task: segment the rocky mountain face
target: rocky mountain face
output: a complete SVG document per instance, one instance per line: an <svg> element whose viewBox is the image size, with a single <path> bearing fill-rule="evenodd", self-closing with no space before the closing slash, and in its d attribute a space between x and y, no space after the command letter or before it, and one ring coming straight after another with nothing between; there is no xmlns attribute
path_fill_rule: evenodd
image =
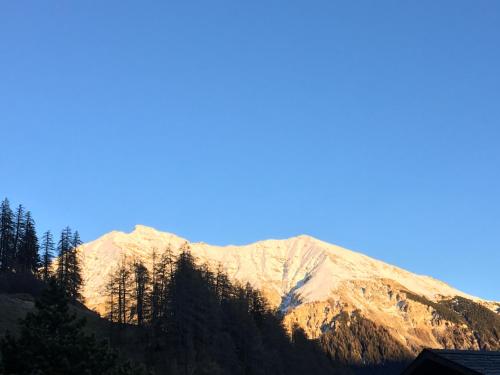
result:
<svg viewBox="0 0 500 375"><path fill-rule="evenodd" d="M423 347L473 349L500 349L500 303L487 301L466 294L430 277L417 275L366 256L307 236L300 236L284 240L266 240L243 246L213 246L203 243L189 243L192 253L199 263L205 263L210 267L222 266L232 281L251 284L262 291L272 305L282 312L287 327L299 324L310 338L317 339L325 350L340 361L363 364L406 358L415 354ZM160 255L169 246L175 254L188 241L175 235L138 225L132 233L111 232L94 241L85 244L79 249L84 281L83 294L88 307L102 314L105 309L106 283L109 275L123 259L140 259L150 268L153 263L153 253Z"/></svg>

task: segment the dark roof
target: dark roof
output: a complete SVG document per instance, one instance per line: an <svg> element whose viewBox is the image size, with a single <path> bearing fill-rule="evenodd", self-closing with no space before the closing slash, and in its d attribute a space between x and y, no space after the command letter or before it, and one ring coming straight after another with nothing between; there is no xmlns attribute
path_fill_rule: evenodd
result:
<svg viewBox="0 0 500 375"><path fill-rule="evenodd" d="M414 361L409 366L402 374L414 374L418 368L429 362L433 362L453 370L458 374L465 374L500 375L500 352L496 351L487 351L432 349L424 349Z"/></svg>

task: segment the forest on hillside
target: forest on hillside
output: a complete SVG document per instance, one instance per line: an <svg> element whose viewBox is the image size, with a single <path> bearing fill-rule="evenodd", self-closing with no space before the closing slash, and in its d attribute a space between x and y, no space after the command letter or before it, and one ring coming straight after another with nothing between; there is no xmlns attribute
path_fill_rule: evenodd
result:
<svg viewBox="0 0 500 375"><path fill-rule="evenodd" d="M337 367L321 349L316 341L309 340L300 327L295 327L290 337L282 324L280 316L272 310L259 291L249 285L233 285L220 266L214 273L207 265L197 266L187 244L176 258L169 249L159 257L150 276L145 265L138 261L123 262L111 276L108 285L108 318L118 325L136 323L144 330L147 349L146 364L152 367L161 369L161 373L172 374L304 374L310 372L317 374L334 374Z"/></svg>
<svg viewBox="0 0 500 375"><path fill-rule="evenodd" d="M59 240L56 245L52 232L47 230L39 239L37 234L35 221L31 212L20 203L15 210L11 209L9 200L5 198L0 205L0 292L22 292L30 288L36 288L41 285L36 281L48 282L49 278L55 278L58 284L72 301L82 301L81 290L82 282L80 262L78 258L77 249L82 243L78 231L73 231L67 226L61 231ZM55 270L53 261L57 254L57 260Z"/></svg>
<svg viewBox="0 0 500 375"><path fill-rule="evenodd" d="M284 328L279 314L270 308L263 296L249 285L233 285L220 267L214 272L205 265L197 266L187 244L176 258L169 249L158 256L151 274L139 261L123 262L110 277L108 287L108 305L106 342L101 343L93 336L85 333L85 322L72 313L71 305L83 308L80 290L83 282L77 248L81 243L79 234L67 227L62 230L57 244L50 230L38 238L32 214L20 205L13 211L7 198L1 204L0 217L0 293L29 293L38 296L35 307L21 322L19 335L9 335L2 339L0 347L1 358L0 371L6 374L173 374L323 374L340 373L344 371L322 350L316 341L309 340L299 327L295 327L290 335ZM128 362L129 357L133 359L139 367Z"/></svg>
<svg viewBox="0 0 500 375"><path fill-rule="evenodd" d="M412 355L393 339L386 330L375 325L358 314L338 317L336 327L316 340L309 339L301 328L295 325L290 332L284 328L280 312L273 309L258 290L250 286L231 283L221 264L215 268L196 262L187 243L179 249L168 248L152 253L153 264L148 267L137 259L124 259L108 277L106 295L107 303L105 316L100 317L86 309L81 292L83 284L78 248L81 244L79 233L68 227L62 229L56 241L50 230L38 236L33 215L20 204L13 210L7 198L0 204L0 293L30 295L38 297L35 307L24 319L14 335L2 339L0 347L0 371L6 374L180 374L276 374L397 373ZM472 305L469 315L474 320L477 314ZM489 330L487 338L496 337L497 331ZM81 320L80 316L90 317L90 325Z"/></svg>

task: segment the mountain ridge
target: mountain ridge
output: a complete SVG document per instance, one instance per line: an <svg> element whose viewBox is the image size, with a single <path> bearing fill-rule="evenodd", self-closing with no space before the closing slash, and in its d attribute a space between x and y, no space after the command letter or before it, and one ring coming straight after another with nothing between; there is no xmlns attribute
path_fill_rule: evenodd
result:
<svg viewBox="0 0 500 375"><path fill-rule="evenodd" d="M210 267L215 268L221 265L232 281L250 284L261 291L273 307L282 312L286 327L298 323L310 338L318 338L327 332L334 330L339 316L352 316L355 322L372 321L376 327L381 327L404 347L413 353L423 346L440 347L450 347L450 343L472 349L481 347L481 343L456 322L449 321L440 316L452 317L453 313L448 311L444 304L458 297L469 300L499 314L500 303L472 296L430 276L419 275L351 250L325 242L308 235L301 235L285 239L268 239L244 245L232 245L218 246L200 242L191 242L172 233L164 232L142 225L136 225L131 233L112 231L95 240L82 245L80 249L84 282L83 294L89 307L102 314L105 309L105 286L107 277L124 257L141 260L151 269L153 251L160 253L170 246L175 256L183 246L189 246L193 255L199 263L205 263Z"/></svg>
<svg viewBox="0 0 500 375"><path fill-rule="evenodd" d="M401 267L392 265L381 260L366 255L359 251L354 251L338 245L327 242L307 234L302 234L283 239L275 238L265 239L239 245L232 244L224 245L213 245L202 241L196 242L192 242L174 233L170 232L161 231L149 226L137 224L131 232L127 232L114 230L105 234L93 241L86 243L87 245L113 235L126 236L132 236L136 234L147 235L157 235L168 236L176 240L172 242L184 242L194 247L201 246L208 246L212 248L224 249L245 248L255 246L296 241L304 240L314 242L326 247L335 248L341 251L346 252L374 261L385 264L395 269L410 273L418 277L431 280L453 289L467 296L478 300L487 301L488 300L460 291L449 284L430 275L422 274L416 274ZM497 301L488 301L492 303Z"/></svg>

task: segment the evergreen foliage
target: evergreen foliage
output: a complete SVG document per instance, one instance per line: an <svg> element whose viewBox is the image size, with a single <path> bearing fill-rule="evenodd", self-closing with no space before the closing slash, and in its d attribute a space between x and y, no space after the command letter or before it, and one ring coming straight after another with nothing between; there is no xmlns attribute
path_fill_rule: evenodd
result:
<svg viewBox="0 0 500 375"><path fill-rule="evenodd" d="M106 343L98 343L94 336L86 335L83 330L85 323L84 319L79 319L69 310L67 297L65 293L54 280L48 282L48 287L36 302L36 308L34 312L30 312L21 323L21 333L19 339L9 335L0 341L1 359L1 372L7 375L33 375L128 375L144 373L138 369L134 369L129 365L120 363L116 354L108 349Z"/></svg>
<svg viewBox="0 0 500 375"><path fill-rule="evenodd" d="M284 328L280 315L271 309L263 296L249 285L232 284L222 266L197 265L187 243L174 256L170 245L160 254L153 250L153 264L150 268L140 261L124 259L110 277L107 287L108 307L107 319L115 323L110 329L110 340L126 351L129 356L140 358L144 363L164 374L186 375L209 374L329 374L342 372L335 364L355 365L367 373L384 373L399 368L412 355L382 327L376 325L356 311L350 314L342 313L318 340L309 340L301 328L294 326L290 337ZM138 374L128 366L119 364L116 355L82 331L84 323L68 312L67 303L81 301L82 276L78 248L82 244L79 234L67 227L62 231L57 246L56 270L52 275L52 260L54 256L54 241L50 230L44 233L40 247L32 214L20 204L13 213L8 200L4 199L0 206L0 292L37 294L49 283L49 289L37 303L35 312L26 316L20 338L6 337L1 343L3 372L9 374ZM435 319L449 321L472 331L481 349L500 350L500 317L484 306L462 297L436 302L406 291L407 298L432 308ZM135 348L123 342L130 339L136 343Z"/></svg>
<svg viewBox="0 0 500 375"><path fill-rule="evenodd" d="M20 204L17 209L15 214L14 239L12 247L13 247L12 251L14 256L18 256L22 242L22 238L23 238L26 227L26 219L24 209L24 207Z"/></svg>
<svg viewBox="0 0 500 375"><path fill-rule="evenodd" d="M58 245L58 256L56 276L59 285L66 293L69 298L74 301L82 301L82 296L80 292L82 284L81 269L78 251L78 248L82 243L78 232L73 233L70 227L66 227L61 233L60 239Z"/></svg>
<svg viewBox="0 0 500 375"><path fill-rule="evenodd" d="M150 311L148 301L147 294L149 291L149 282L150 280L149 273L145 265L140 261L135 261L133 265L134 287L134 291L133 295L135 304L134 303L135 314L137 317L137 322L139 326L143 325L146 319L148 319Z"/></svg>
<svg viewBox="0 0 500 375"><path fill-rule="evenodd" d="M121 303L118 309L120 313L108 312L107 316L119 323L123 323L123 316L131 318L126 322L134 321L141 324L150 333L146 342L146 362L163 374L300 374L308 373L321 374L335 374L335 366L321 350L317 342L307 339L303 331L296 328L290 338L284 328L280 316L270 309L262 295L248 284L244 286L232 284L220 265L214 273L207 265L197 266L188 246L184 245L177 259L173 257L170 247L158 260L155 251L153 273L149 278L141 263L133 262L128 264L124 261L110 277L108 298L116 308L121 298L119 294L125 289L132 290L133 301L127 305ZM127 269L133 276L128 279L133 287L119 286ZM144 311L151 311L139 317L139 306L142 299ZM125 314L119 309L128 306Z"/></svg>
<svg viewBox="0 0 500 375"><path fill-rule="evenodd" d="M52 274L52 261L54 254L54 241L50 231L45 232L42 238L42 247L40 247L34 219L30 211L26 210L23 205L19 205L14 214L10 207L10 201L6 198L0 203L0 277L2 287L6 290L24 290L31 285L34 289L40 289L34 278L47 282ZM57 268L55 276L59 285L66 293L69 298L74 301L82 301L81 289L82 285L81 267L77 249L82 244L78 232L74 232L67 226L62 232L57 247L58 251ZM14 284L15 279L21 284L17 289Z"/></svg>
<svg viewBox="0 0 500 375"><path fill-rule="evenodd" d="M9 272L37 274L40 266L39 245L34 220L30 212L26 210L21 204L17 208L15 214L11 211L9 200L5 198L0 207L0 272Z"/></svg>
<svg viewBox="0 0 500 375"><path fill-rule="evenodd" d="M392 337L392 335L383 327L378 326L371 321L363 317L357 310L349 314L345 311L337 316L334 326L323 334L320 338L321 347L327 353L336 361L346 364L352 364L363 366L378 364L388 361L400 361L412 358L412 354L404 347Z"/></svg>
<svg viewBox="0 0 500 375"><path fill-rule="evenodd" d="M55 244L54 243L52 234L50 231L46 231L43 236L41 249L42 253L41 262L42 269L41 272L41 279L44 281L48 281L52 274L51 269L51 265L54 255Z"/></svg>
<svg viewBox="0 0 500 375"><path fill-rule="evenodd" d="M500 350L500 316L484 306L464 297L457 296L452 299L440 303L461 316L470 328L475 332L475 336L478 341L480 348L484 350Z"/></svg>
<svg viewBox="0 0 500 375"><path fill-rule="evenodd" d="M15 230L14 226L13 213L10 207L9 199L5 198L0 205L0 271L9 271L13 270L15 255L14 245L15 241Z"/></svg>
<svg viewBox="0 0 500 375"><path fill-rule="evenodd" d="M17 268L19 272L37 274L41 264L39 253L39 245L35 227L35 223L30 212L28 211L25 216L24 225L24 231L20 236L18 248L16 253L17 263Z"/></svg>
<svg viewBox="0 0 500 375"><path fill-rule="evenodd" d="M71 233L71 228L67 227L62 230L58 244L57 249L58 253L57 274L57 280L60 286L67 291L68 277L68 254L71 249L72 231Z"/></svg>
<svg viewBox="0 0 500 375"><path fill-rule="evenodd" d="M67 280L67 291L68 295L72 300L79 301L83 301L83 298L80 292L82 284L81 268L80 263L78 248L82 243L78 231L75 231L72 237L71 242L71 246L67 254L66 262Z"/></svg>
<svg viewBox="0 0 500 375"><path fill-rule="evenodd" d="M433 302L422 296L419 296L406 291L407 298L431 307L433 308L435 313L438 318L447 320L454 323L467 326L472 331L481 349L488 350L500 350L500 317L488 308L466 298L458 296L451 299L438 302Z"/></svg>
<svg viewBox="0 0 500 375"><path fill-rule="evenodd" d="M452 309L445 305L437 302L434 302L422 296L420 296L410 292L405 292L408 299L418 302L424 305L429 306L433 308L438 318L444 319L454 323L461 324L465 323L463 317Z"/></svg>

